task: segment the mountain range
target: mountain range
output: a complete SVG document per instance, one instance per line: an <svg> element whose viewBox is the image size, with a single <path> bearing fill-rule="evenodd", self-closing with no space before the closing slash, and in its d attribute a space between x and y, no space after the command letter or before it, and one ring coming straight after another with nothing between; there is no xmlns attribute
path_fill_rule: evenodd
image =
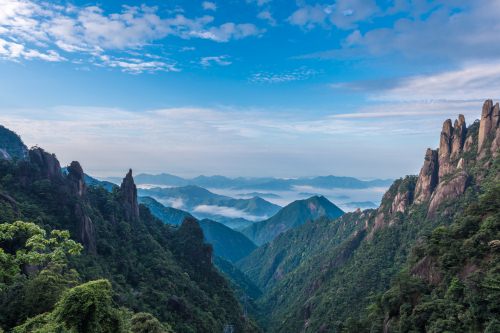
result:
<svg viewBox="0 0 500 333"><path fill-rule="evenodd" d="M291 190L297 186L307 186L325 189L337 188L352 189L360 189L376 187L388 187L393 181L388 179L362 180L352 177L327 176L294 178L290 179L267 177L256 178L246 177L229 178L224 176L200 176L193 178L184 178L165 173L155 175L142 173L135 177L137 184L152 185L160 185L172 187L181 187L191 185L207 188L222 189L243 189L266 190L284 191ZM114 182L119 181L119 178L113 177L107 179Z"/></svg>
<svg viewBox="0 0 500 333"><path fill-rule="evenodd" d="M307 222L313 221L321 217L336 218L345 213L339 208L322 196L315 196L305 200L298 200L293 202L282 209L275 215L268 219L260 222L255 223L242 230L242 233L252 240L256 245L261 245L273 240L280 234L286 231L299 226Z"/></svg>
<svg viewBox="0 0 500 333"><path fill-rule="evenodd" d="M500 226L500 106L489 100L484 103L481 119L467 126L461 114L453 124L449 119L444 122L440 137L439 149L426 151L422 168L418 176L407 176L395 181L385 194L378 208L344 214L336 219L325 218L290 229L237 263L238 267L260 288L263 294L257 301L261 311L260 324L271 332L500 332L498 317L500 293L499 253Z"/></svg>
<svg viewBox="0 0 500 333"><path fill-rule="evenodd" d="M259 197L253 197L249 199L236 199L226 196L215 194L199 186L189 185L189 186L166 188L139 189L139 195L152 197L163 204L167 206L184 210L188 212L197 218L202 219L210 219L224 224L234 229L242 229L252 224L253 222L263 220L275 214L281 207L265 200Z"/></svg>
<svg viewBox="0 0 500 333"><path fill-rule="evenodd" d="M194 219L186 218L179 227L173 228L154 217L145 205L139 205L136 186L130 170L119 185L110 192L101 186L87 186L85 174L79 162L73 162L63 171L56 156L36 147L27 151L27 155L14 158L12 152L17 151L9 146L0 158L0 252L2 259L0 266L0 328L8 331L17 326L16 332L44 331L49 332L79 331L86 325L93 331L108 332L121 330L140 318L147 318L170 332L220 332L230 322L238 332L259 332L252 321L243 317L243 310L231 285L212 264L213 248L205 243L202 229ZM55 245L68 237L84 246L80 256L78 247L56 249L53 256L48 256ZM9 131L8 137L13 147L24 147L19 138ZM38 236L32 239L23 247L30 232L38 232ZM30 265L22 265L11 257L17 256ZM37 245L46 237L54 237L43 246ZM58 316L62 310L73 315ZM23 257L21 253L31 253Z"/></svg>
<svg viewBox="0 0 500 333"><path fill-rule="evenodd" d="M385 193L378 207L346 213L321 195L295 201L282 208L259 198L237 199L215 194L201 187L216 183L234 189L235 180L222 177L196 177L197 185L180 183L174 188L151 188L138 190L131 170L115 185L87 176L77 161L62 169L56 156L38 147L27 149L18 136L3 126L0 131L0 332L46 332L89 331L80 327L91 327L97 332L145 332L134 327L139 321L155 332L242 332L299 333L500 332L500 105L488 100L484 103L480 119L467 126L463 115L443 123L437 149L427 149L419 175L410 175L396 179ZM239 225L241 232L200 216L207 214L217 217L221 209L250 218ZM262 178L260 183L284 188L291 180ZM170 182L186 180L169 174ZM328 181L320 177L315 187ZM256 218L270 213L263 221Z"/></svg>

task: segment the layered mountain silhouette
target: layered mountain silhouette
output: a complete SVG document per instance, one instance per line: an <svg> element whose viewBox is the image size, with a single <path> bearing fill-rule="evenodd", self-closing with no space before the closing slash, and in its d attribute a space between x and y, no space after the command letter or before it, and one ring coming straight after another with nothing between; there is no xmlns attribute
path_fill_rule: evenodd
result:
<svg viewBox="0 0 500 333"><path fill-rule="evenodd" d="M261 324L270 332L431 332L497 331L500 327L497 320L499 275L498 270L499 256L500 220L500 106L489 100L484 103L480 120L467 126L462 114L453 122L447 119L443 125L438 150L428 149L419 175L406 177L396 180L385 194L379 208L344 214L336 219L321 219L313 223L306 223L283 233L242 260L237 265L264 292L258 301L262 312Z"/></svg>
<svg viewBox="0 0 500 333"><path fill-rule="evenodd" d="M305 200L298 200L291 203L282 209L275 215L268 219L254 224L242 230L242 233L256 244L261 245L273 240L280 234L286 231L299 226L307 222L315 220L321 217L335 218L341 216L344 212L323 196L315 196Z"/></svg>
<svg viewBox="0 0 500 333"><path fill-rule="evenodd" d="M211 246L205 243L203 232L196 220L188 217L176 228L167 225L153 216L148 208L138 202L137 190L131 169L123 179L120 186L115 186L109 191L103 186L89 186L82 167L78 162L73 162L63 170L56 156L37 147L27 150L17 136L3 129L0 133L0 142L4 144L0 158L0 223L11 223L16 220L33 221L47 231L55 229L68 230L72 238L84 245L84 254L70 258L70 264L79 283L104 278L111 282L116 293L114 297L117 305L137 312L147 311L163 322L167 323L177 332L220 332L230 322L236 330L244 332L258 332L251 321L243 318L243 311L230 284L213 265L213 251ZM32 317L53 309L58 298L43 299L35 304L29 302L39 294L37 290L25 290L21 283L2 285L0 296L0 327L8 330ZM46 277L53 287L63 282L54 279L59 275L51 275ZM2 253L11 251L12 244L2 242ZM32 267L24 279L29 282L37 268Z"/></svg>
<svg viewBox="0 0 500 333"><path fill-rule="evenodd" d="M165 205L184 210L188 212L197 218L202 219L211 219L224 224L234 229L241 229L257 221L263 220L275 214L281 207L271 203L259 197L255 197L248 199L236 199L226 196L216 194L198 186L191 185L182 187L164 188L139 189L140 196L150 196Z"/></svg>
<svg viewBox="0 0 500 333"><path fill-rule="evenodd" d="M285 191L293 189L296 186L306 186L327 189L335 188L354 189L359 189L375 187L388 187L392 182L392 180L385 180L378 179L367 181L362 180L352 177L327 176L313 177L305 177L292 179L272 178L273 177L253 178L242 177L234 178L230 178L222 176L200 176L188 179L176 176L171 174L164 173L159 175L143 174L139 174L136 178L137 184L145 184L162 185L172 187L179 187L193 185L206 188L227 189L243 189L266 190ZM110 178L111 181L120 181L116 178Z"/></svg>

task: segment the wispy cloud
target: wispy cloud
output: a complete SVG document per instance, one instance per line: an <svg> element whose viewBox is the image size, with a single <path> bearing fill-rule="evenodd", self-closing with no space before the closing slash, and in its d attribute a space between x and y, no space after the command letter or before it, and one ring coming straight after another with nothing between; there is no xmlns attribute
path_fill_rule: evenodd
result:
<svg viewBox="0 0 500 333"><path fill-rule="evenodd" d="M91 172L101 175L114 173L118 170L132 167L151 172L171 171L179 174L220 173L223 167L223 173L237 175L262 175L265 164L265 172L284 177L302 175L304 170L309 170L313 174L338 174L364 176L375 176L373 170L379 165L384 172L379 177L400 175L402 163L419 166L426 146L433 146L443 119L465 113L468 123L480 115L481 101L462 103L438 101L432 103L383 103L353 110L334 110L329 114L305 118L295 112L283 110L277 112L269 110L236 109L227 107L211 108L173 108L135 112L119 109L96 107L61 107L42 109L2 109L0 113L0 123L18 132L29 146L37 144L58 154L64 164L79 159ZM362 149L363 153L358 156L351 153ZM390 174L391 168L396 168L398 173ZM349 156L348 160L339 159L338 156Z"/></svg>
<svg viewBox="0 0 500 333"><path fill-rule="evenodd" d="M354 6L349 9L349 1L342 1L346 6L343 12L335 8L338 18L331 23L327 23L331 16L325 12L326 5L305 6L298 9L289 19L290 23L310 29L319 26L328 27L333 24L351 31L338 48L301 56L301 58L344 59L391 56L396 55L422 62L433 63L448 61L459 63L477 60L495 60L500 50L500 44L495 42L500 34L500 22L498 18L500 4L498 0L469 1L465 0L449 1L445 0L425 1L409 1L404 0L395 2L383 11L371 2L365 9ZM356 26L356 22L368 20L381 15L386 16L400 15L391 25L382 27L368 25L361 28ZM365 1L354 1L359 5Z"/></svg>
<svg viewBox="0 0 500 333"><path fill-rule="evenodd" d="M200 61L200 64L205 67L211 66L215 64L221 66L227 66L232 64L233 63L229 60L229 56L225 55L221 56L216 56L202 57Z"/></svg>
<svg viewBox="0 0 500 333"><path fill-rule="evenodd" d="M434 101L474 101L483 100L487 98L500 98L500 62L485 62L481 63L465 64L456 69L421 75L390 79L368 80L336 83L331 85L332 89L356 92L365 94L373 101L397 102Z"/></svg>
<svg viewBox="0 0 500 333"><path fill-rule="evenodd" d="M216 11L217 7L216 3L208 1L203 1L202 3L202 7L205 11L206 10Z"/></svg>
<svg viewBox="0 0 500 333"><path fill-rule="evenodd" d="M228 22L218 25L214 24L214 17L208 15L190 18L181 13L177 13L170 17L161 16L156 7L140 6L123 6L120 12L107 13L99 6L58 5L47 2L38 2L27 0L5 0L0 2L0 57L13 60L38 59L48 61L60 61L69 60L76 55L80 58L85 55L88 62L120 68L126 71L136 73L143 71L172 70L170 59L152 62L144 60L138 65L136 59L124 59L127 50L139 50L156 41L172 36L183 39L204 39L222 43L235 39L240 39L264 33L252 23L240 23ZM207 9L215 10L215 3L206 2L202 5ZM117 60L110 60L113 55Z"/></svg>
<svg viewBox="0 0 500 333"><path fill-rule="evenodd" d="M312 29L318 26L322 26L328 28L333 26L342 29L351 29L357 26L359 22L365 21L373 16L380 11L374 0L339 0L332 4L314 4L316 5L305 4L301 6L288 18L288 22L293 25L301 26L307 29Z"/></svg>
<svg viewBox="0 0 500 333"><path fill-rule="evenodd" d="M265 220L269 216L259 216L253 215L241 210L231 207L211 205L199 205L194 208L194 213L211 214L209 215L222 216L232 218L243 218L252 221L258 221Z"/></svg>
<svg viewBox="0 0 500 333"><path fill-rule="evenodd" d="M299 69L277 73L269 72L260 72L252 74L249 79L250 82L259 83L267 83L271 84L278 83L283 83L287 82L296 81L306 80L313 76L319 74L316 70L305 68L299 68Z"/></svg>

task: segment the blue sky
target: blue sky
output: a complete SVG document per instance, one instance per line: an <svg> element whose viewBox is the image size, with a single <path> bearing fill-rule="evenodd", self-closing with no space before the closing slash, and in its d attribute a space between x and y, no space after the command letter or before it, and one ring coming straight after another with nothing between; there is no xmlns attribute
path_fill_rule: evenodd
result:
<svg viewBox="0 0 500 333"><path fill-rule="evenodd" d="M500 96L500 1L431 0L361 0L301 1L266 0L192 1L60 1L0 0L0 122L19 132L29 145L38 144L55 153L65 164L77 158L91 174L102 175L118 174L130 166L139 171L176 173L182 175L211 174L288 177L331 174L364 177L395 177L418 172L426 147L437 146L439 129L444 119L464 113L469 121L479 117L481 100Z"/></svg>

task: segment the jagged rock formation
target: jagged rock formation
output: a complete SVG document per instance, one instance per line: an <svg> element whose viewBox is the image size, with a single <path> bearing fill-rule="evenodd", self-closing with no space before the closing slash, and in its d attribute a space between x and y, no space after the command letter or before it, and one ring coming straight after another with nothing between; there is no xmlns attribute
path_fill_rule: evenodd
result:
<svg viewBox="0 0 500 333"><path fill-rule="evenodd" d="M132 174L132 170L130 169L126 176L123 180L120 189L120 194L121 200L125 213L127 220L132 221L130 220L135 220L139 218L139 209L137 193L137 188L134 181Z"/></svg>
<svg viewBox="0 0 500 333"><path fill-rule="evenodd" d="M400 179L394 182L394 183L384 195L380 206L377 210L374 225L368 236L368 239L372 237L375 231L387 225L392 225L399 220L399 216L405 213L413 203L415 198L416 176L408 176L403 179Z"/></svg>
<svg viewBox="0 0 500 333"><path fill-rule="evenodd" d="M439 178L438 171L439 165L438 160L438 156L437 151L429 148L426 152L423 166L420 172L416 186L415 195L415 203L421 203L429 199L431 195L438 183Z"/></svg>
<svg viewBox="0 0 500 333"><path fill-rule="evenodd" d="M83 205L78 202L75 206L75 216L78 221L78 239L84 246L88 253L95 254L97 253L96 241L95 228L93 223L90 217L86 214L85 209Z"/></svg>
<svg viewBox="0 0 500 333"><path fill-rule="evenodd" d="M474 165L490 154L494 157L498 154L500 143L500 112L499 103L493 105L492 100L486 100L483 106L481 118L479 124L475 123L467 128L464 116L460 114L452 128L450 118L444 122L440 140L440 145L437 151L428 149L425 156L424 164L420 172L416 187L415 204L429 203L428 210L428 216L434 216L442 203L448 200L454 199L463 194L471 182L471 171ZM482 176L479 174L474 176L476 184L481 181Z"/></svg>
<svg viewBox="0 0 500 333"><path fill-rule="evenodd" d="M33 165L37 166L42 177L50 180L58 182L62 181L63 177L60 164L55 154L46 153L42 148L36 147L29 150L29 158Z"/></svg>
<svg viewBox="0 0 500 333"><path fill-rule="evenodd" d="M79 162L73 161L67 169L68 173L67 178L71 194L77 196L83 200L76 202L74 211L78 226L78 239L85 247L88 252L92 254L97 254L96 241L95 228L91 218L90 218L86 212L86 207L87 203L85 197L86 193L85 174Z"/></svg>
<svg viewBox="0 0 500 333"><path fill-rule="evenodd" d="M480 158L484 157L488 141L492 140L494 144L491 145L492 153L496 153L495 148L498 149L498 129L500 118L500 107L498 102L493 106L493 100L487 100L483 106L479 131L478 138L478 153L480 156Z"/></svg>
<svg viewBox="0 0 500 333"><path fill-rule="evenodd" d="M70 186L72 187L72 192L78 196L83 197L86 191L86 187L84 171L79 162L73 161L67 169L68 171L68 175L67 177L70 182Z"/></svg>

